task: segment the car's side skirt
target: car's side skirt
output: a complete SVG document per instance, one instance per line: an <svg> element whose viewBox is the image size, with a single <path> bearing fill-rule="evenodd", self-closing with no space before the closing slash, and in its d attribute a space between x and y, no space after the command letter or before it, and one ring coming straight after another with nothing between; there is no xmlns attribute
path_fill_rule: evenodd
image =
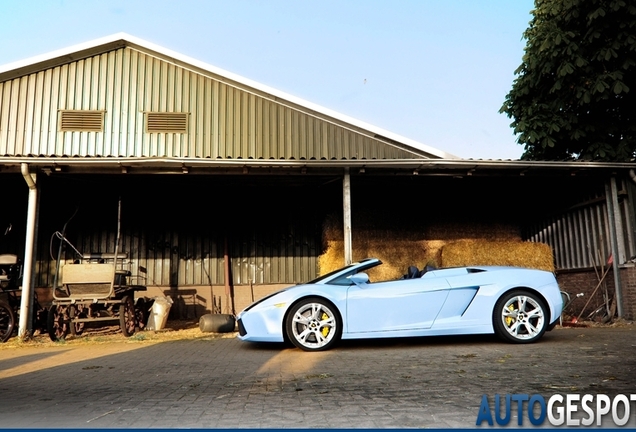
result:
<svg viewBox="0 0 636 432"><path fill-rule="evenodd" d="M484 334L492 334L493 330L492 325L481 325L479 326L472 326L469 328L464 327L460 328L442 328L438 329L434 328L429 329L407 330L369 332L347 333L343 333L342 339L362 339L385 338L412 337L432 336L451 335Z"/></svg>

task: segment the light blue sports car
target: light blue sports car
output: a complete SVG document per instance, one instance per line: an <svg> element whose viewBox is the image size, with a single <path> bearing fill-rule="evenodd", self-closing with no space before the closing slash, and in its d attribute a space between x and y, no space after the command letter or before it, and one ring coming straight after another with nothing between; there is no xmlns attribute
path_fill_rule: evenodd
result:
<svg viewBox="0 0 636 432"><path fill-rule="evenodd" d="M562 300L556 279L551 272L513 267L496 267L480 266L421 270L411 266L401 279L371 283L365 271L382 263L379 259L371 258L344 267L309 282L284 289L255 302L238 314L239 340L255 342L279 342L290 341L297 347L307 351L328 350L341 339L359 339L495 333L505 341L516 343L529 343L537 340L557 323L562 310Z"/></svg>

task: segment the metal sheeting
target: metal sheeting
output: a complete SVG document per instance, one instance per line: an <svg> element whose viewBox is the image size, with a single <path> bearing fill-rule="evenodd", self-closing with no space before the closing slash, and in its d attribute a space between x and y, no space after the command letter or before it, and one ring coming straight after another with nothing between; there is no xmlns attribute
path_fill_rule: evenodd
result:
<svg viewBox="0 0 636 432"><path fill-rule="evenodd" d="M0 155L13 156L37 155L54 156L193 157L200 158L325 160L340 159L406 159L422 157L325 117L287 105L285 101L254 93L130 48L122 48L0 83ZM58 110L104 110L104 132L60 131ZM145 133L144 116L146 112L182 112L190 114L188 133Z"/></svg>
<svg viewBox="0 0 636 432"><path fill-rule="evenodd" d="M224 235L220 232L208 232L186 233L175 231L151 231L139 228L124 232L120 249L129 255L124 268L141 277L133 283L172 287L224 285ZM228 240L234 285L297 283L315 278L317 271L316 264L320 246L319 239L311 225L297 221L294 227L275 229L268 232L252 232L235 235ZM74 244L81 253L110 253L114 252L115 232L94 232L87 228L74 237ZM41 241L37 272L38 276L37 286L52 286L55 268L55 262L49 258L49 238ZM64 262L69 262L76 258L71 249L66 247Z"/></svg>
<svg viewBox="0 0 636 432"><path fill-rule="evenodd" d="M527 240L546 243L552 247L554 254L556 268L560 270L571 269L589 268L606 264L611 252L606 197L600 193L590 197L585 203L574 207L564 214L552 217L527 229L524 236ZM624 235L623 236L625 249L628 253L628 257L636 254L636 246L634 240L634 217L626 189L632 187L629 183L623 183L621 198L619 206Z"/></svg>
<svg viewBox="0 0 636 432"><path fill-rule="evenodd" d="M227 239L234 285L265 284L293 284L313 279L317 272L317 261L322 249L321 230L329 196L336 187L331 182L332 177L220 176L118 176L53 174L41 177L41 197L37 263L38 287L52 286L56 262L50 256L57 256L59 241L53 234L66 226L66 237L80 253L113 253L115 249L119 202L121 202L121 235L119 251L128 254L128 261L124 268L143 277L138 283L172 288L194 286L225 285L225 243ZM63 256L65 262L78 257L68 245Z"/></svg>
<svg viewBox="0 0 636 432"><path fill-rule="evenodd" d="M592 206L576 210L559 217L555 217L535 226L531 230L532 234L527 235L528 240L549 244L553 249L556 267L558 269L588 268L601 263L597 255L599 251L604 263L609 255L609 234L607 230L607 218L606 207L604 203L599 203Z"/></svg>

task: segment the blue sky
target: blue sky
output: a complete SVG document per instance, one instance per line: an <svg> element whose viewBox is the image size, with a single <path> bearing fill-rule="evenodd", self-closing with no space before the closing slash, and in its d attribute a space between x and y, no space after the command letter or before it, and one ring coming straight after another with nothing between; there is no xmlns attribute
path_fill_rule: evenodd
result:
<svg viewBox="0 0 636 432"><path fill-rule="evenodd" d="M464 158L518 159L524 148L517 144L509 124L511 120L498 112L514 80L514 70L521 64L525 42L522 35L532 17L533 0L226 0L38 0L0 0L0 42L0 65L20 60L120 32L124 32L379 127Z"/></svg>

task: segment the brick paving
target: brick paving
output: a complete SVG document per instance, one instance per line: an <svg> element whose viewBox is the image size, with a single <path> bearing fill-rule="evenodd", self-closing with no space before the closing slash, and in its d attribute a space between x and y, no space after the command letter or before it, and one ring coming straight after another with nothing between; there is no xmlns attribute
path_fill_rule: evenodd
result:
<svg viewBox="0 0 636 432"><path fill-rule="evenodd" d="M539 343L528 345L505 344L490 336L429 338L344 342L329 352L307 353L277 344L247 344L232 338L215 338L148 343L118 342L94 345L27 347L0 350L0 426L6 428L328 428L421 428L474 427L482 395L523 393L549 396L556 393L605 393L611 395L636 392L636 325L615 328L554 329ZM632 403L631 427L636 423L636 403ZM517 424L514 409L511 427Z"/></svg>

